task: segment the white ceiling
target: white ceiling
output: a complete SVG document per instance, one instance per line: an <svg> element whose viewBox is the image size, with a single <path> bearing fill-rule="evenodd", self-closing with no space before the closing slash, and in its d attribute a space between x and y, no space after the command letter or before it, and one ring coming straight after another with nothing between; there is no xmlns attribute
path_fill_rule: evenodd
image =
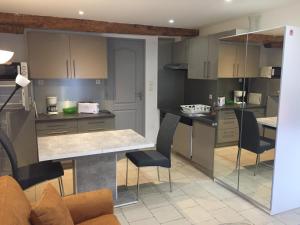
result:
<svg viewBox="0 0 300 225"><path fill-rule="evenodd" d="M266 10L283 6L298 0L234 0L230 3L227 3L223 0L0 0L0 11L5 12L52 16L89 19L116 22L148 25L161 26L168 26L188 28L197 28L201 26L218 22L238 17L261 12ZM173 25L169 24L168 20L172 18L176 21ZM78 15L78 10L82 10L86 13L82 16Z"/></svg>

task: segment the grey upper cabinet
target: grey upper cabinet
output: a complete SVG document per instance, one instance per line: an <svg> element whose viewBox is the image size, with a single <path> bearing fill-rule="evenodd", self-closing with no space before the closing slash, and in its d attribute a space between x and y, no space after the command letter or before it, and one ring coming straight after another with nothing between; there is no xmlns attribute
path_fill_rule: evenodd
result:
<svg viewBox="0 0 300 225"><path fill-rule="evenodd" d="M188 79L205 79L206 77L207 56L208 54L208 41L207 37L198 37L190 39L189 44L188 66Z"/></svg>
<svg viewBox="0 0 300 225"><path fill-rule="evenodd" d="M188 54L189 42L188 40L184 40L184 41L175 42L172 47L173 54L172 55L172 62L175 63L188 63Z"/></svg>
<svg viewBox="0 0 300 225"><path fill-rule="evenodd" d="M216 79L217 75L218 55L218 51L219 41L216 37L212 36L206 37L198 37L191 39L189 44L188 65L188 79Z"/></svg>
<svg viewBox="0 0 300 225"><path fill-rule="evenodd" d="M260 47L255 45L248 45L246 50L246 45L244 44L228 43L224 42L220 44L218 56L218 78L233 78L254 77L258 77L259 75Z"/></svg>
<svg viewBox="0 0 300 225"><path fill-rule="evenodd" d="M69 45L69 35L60 33L36 32L27 32L28 48L29 59L30 71L30 78L35 79L62 79L67 78L69 71L70 56Z"/></svg>
<svg viewBox="0 0 300 225"><path fill-rule="evenodd" d="M107 47L106 39L102 37L89 35L77 35L60 33L42 32L27 32L29 60L30 76L33 79L103 79L107 78Z"/></svg>
<svg viewBox="0 0 300 225"><path fill-rule="evenodd" d="M85 79L103 79L107 78L107 43L106 38L97 36L79 35L70 35L70 47L71 55L72 73L74 78Z"/></svg>

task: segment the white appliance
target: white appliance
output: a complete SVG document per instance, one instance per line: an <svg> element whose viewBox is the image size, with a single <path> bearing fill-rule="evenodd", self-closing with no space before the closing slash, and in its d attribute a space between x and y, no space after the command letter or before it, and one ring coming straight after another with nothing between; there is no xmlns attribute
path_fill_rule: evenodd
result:
<svg viewBox="0 0 300 225"><path fill-rule="evenodd" d="M280 78L281 76L281 67L265 66L261 68L261 72L260 72L261 77L272 78Z"/></svg>
<svg viewBox="0 0 300 225"><path fill-rule="evenodd" d="M235 90L234 93L234 103L237 104L244 104L245 102L246 91Z"/></svg>
<svg viewBox="0 0 300 225"><path fill-rule="evenodd" d="M78 113L88 113L95 114L99 113L100 109L100 107L99 103L84 103L80 102L82 103L78 103Z"/></svg>
<svg viewBox="0 0 300 225"><path fill-rule="evenodd" d="M224 106L225 104L226 97L218 97L217 101L217 105L220 107Z"/></svg>
<svg viewBox="0 0 300 225"><path fill-rule="evenodd" d="M23 76L28 79L28 66L26 62L12 62L14 63L0 65L0 88L4 88L4 92L10 93L11 91L10 90L14 88L16 84L16 79L19 74ZM17 105L22 104L24 108L25 108L28 112L30 103L29 94L29 86L24 85L26 86L20 90L20 95L16 94L13 99L8 105ZM7 96L3 96L4 99ZM1 106L1 101L0 104Z"/></svg>
<svg viewBox="0 0 300 225"><path fill-rule="evenodd" d="M261 93L248 93L248 103L250 104L261 105L262 95Z"/></svg>
<svg viewBox="0 0 300 225"><path fill-rule="evenodd" d="M47 105L47 114L50 115L54 115L58 114L57 105L57 97L53 96L54 97L47 97L46 101Z"/></svg>

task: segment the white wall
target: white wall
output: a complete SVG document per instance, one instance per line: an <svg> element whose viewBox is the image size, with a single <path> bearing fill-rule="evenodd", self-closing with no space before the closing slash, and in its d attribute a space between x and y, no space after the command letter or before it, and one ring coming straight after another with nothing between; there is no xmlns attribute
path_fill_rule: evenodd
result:
<svg viewBox="0 0 300 225"><path fill-rule="evenodd" d="M294 3L287 6L271 10L258 14L260 17L259 29L265 29L277 27L281 26L286 25L300 26L300 18L299 14L300 8L300 0ZM248 29L249 27L248 16L235 19L226 21L212 25L208 26L200 27L200 35L204 35L216 33L237 28L240 29Z"/></svg>

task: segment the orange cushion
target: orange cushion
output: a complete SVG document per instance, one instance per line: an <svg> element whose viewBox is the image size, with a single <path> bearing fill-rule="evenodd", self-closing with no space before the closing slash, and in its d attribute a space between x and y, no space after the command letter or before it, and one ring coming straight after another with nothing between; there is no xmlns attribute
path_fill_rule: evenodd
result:
<svg viewBox="0 0 300 225"><path fill-rule="evenodd" d="M112 214L107 214L109 215L106 215L94 218L95 219L88 220L84 222L77 224L78 225L120 225L120 223L119 223L117 218Z"/></svg>
<svg viewBox="0 0 300 225"><path fill-rule="evenodd" d="M30 225L29 217L30 217L31 206L19 184L11 177L7 176L2 176L0 179L0 224L11 225Z"/></svg>
<svg viewBox="0 0 300 225"><path fill-rule="evenodd" d="M36 203L32 209L31 214L31 223L34 225L74 225L70 213L59 194L54 187L50 184L48 184L44 190L41 199Z"/></svg>

